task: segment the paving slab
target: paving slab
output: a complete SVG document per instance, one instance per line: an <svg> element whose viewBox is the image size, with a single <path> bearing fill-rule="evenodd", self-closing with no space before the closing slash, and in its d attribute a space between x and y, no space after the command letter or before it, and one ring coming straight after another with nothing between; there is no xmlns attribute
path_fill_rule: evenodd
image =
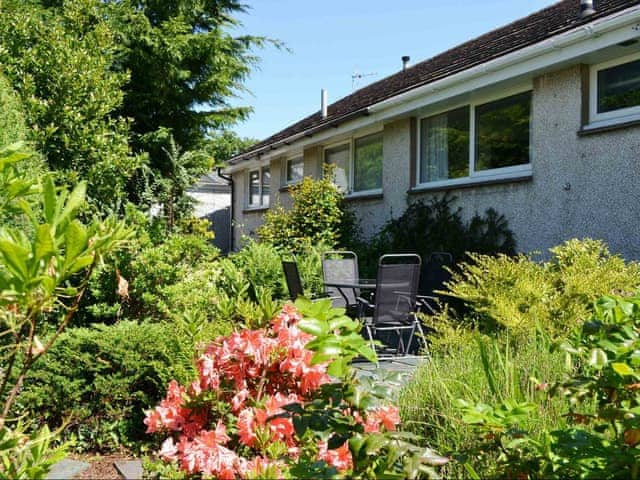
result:
<svg viewBox="0 0 640 480"><path fill-rule="evenodd" d="M124 461L114 462L115 467L125 480L139 480L143 478L143 468L141 460L132 460L130 461Z"/></svg>
<svg viewBox="0 0 640 480"><path fill-rule="evenodd" d="M48 480L67 480L89 468L90 464L86 462L68 459L64 459L54 464L46 478Z"/></svg>

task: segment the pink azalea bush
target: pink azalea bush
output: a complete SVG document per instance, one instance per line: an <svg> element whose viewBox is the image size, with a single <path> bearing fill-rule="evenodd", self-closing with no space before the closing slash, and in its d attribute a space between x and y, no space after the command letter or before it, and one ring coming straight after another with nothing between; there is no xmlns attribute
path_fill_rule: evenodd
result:
<svg viewBox="0 0 640 480"><path fill-rule="evenodd" d="M159 454L165 462L174 462L183 472L226 479L269 477L287 477L288 469L302 457L325 463L346 476L353 470L352 455L347 441L334 448L329 448L330 439L321 439L311 435L297 436L293 416L284 407L297 404L302 408L321 397L321 387L333 382L327 371L329 362L314 363L314 353L305 346L316 337L298 328L302 318L295 306L288 303L267 328L241 331L218 339L208 346L197 362L198 378L187 387L171 382L165 399L146 414L147 433L167 434ZM394 431L400 420L397 407L383 404L364 411L348 408L343 410L364 433Z"/></svg>

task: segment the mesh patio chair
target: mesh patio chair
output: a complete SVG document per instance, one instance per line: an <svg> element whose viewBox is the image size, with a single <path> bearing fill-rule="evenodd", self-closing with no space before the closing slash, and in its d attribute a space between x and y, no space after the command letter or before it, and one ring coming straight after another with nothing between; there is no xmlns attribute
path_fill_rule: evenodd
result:
<svg viewBox="0 0 640 480"><path fill-rule="evenodd" d="M290 299L294 301L300 296L304 296L304 290L301 278L296 261L292 260L282 260L282 266ZM311 296L309 300L319 300L327 296L323 293L323 294ZM335 299L331 298L332 302Z"/></svg>
<svg viewBox="0 0 640 480"><path fill-rule="evenodd" d="M360 295L360 290L356 288L340 288L326 285L329 283L342 283L357 282L359 278L357 255L351 251L328 251L323 253L322 260L322 272L325 285L325 293L333 299L333 306L336 308L345 308L349 316L356 316L358 311L358 304L357 299Z"/></svg>
<svg viewBox="0 0 640 480"><path fill-rule="evenodd" d="M296 300L298 296L303 296L304 294L302 283L297 264L295 261L287 261L283 260L282 265L289 294L291 300L294 301Z"/></svg>
<svg viewBox="0 0 640 480"><path fill-rule="evenodd" d="M375 347L374 341L378 333L389 332L396 335L397 341L395 348L395 353L405 355L410 353L414 336L417 332L426 348L423 330L416 313L417 307L417 292L420 273L421 261L420 256L413 254L392 254L384 255L379 259L375 294L373 303L359 297L360 309L360 315L373 349Z"/></svg>
<svg viewBox="0 0 640 480"><path fill-rule="evenodd" d="M436 314L439 308L439 301L441 297L436 291L443 289L446 282L450 280L452 274L445 268L453 266L453 257L451 253L447 252L432 252L422 266L418 300L422 310L427 313Z"/></svg>

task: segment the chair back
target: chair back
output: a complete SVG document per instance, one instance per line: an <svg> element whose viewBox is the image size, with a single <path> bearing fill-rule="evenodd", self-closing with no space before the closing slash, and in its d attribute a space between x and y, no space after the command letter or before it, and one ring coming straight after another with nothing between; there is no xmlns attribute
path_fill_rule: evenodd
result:
<svg viewBox="0 0 640 480"><path fill-rule="evenodd" d="M356 282L359 278L357 255L351 251L328 251L323 253L322 260L322 271L324 283L343 283ZM334 307L345 307L348 305L355 305L357 297L360 293L358 289L342 289L342 293L338 288L325 285L325 293L332 298Z"/></svg>
<svg viewBox="0 0 640 480"><path fill-rule="evenodd" d="M452 274L444 268L453 266L453 257L451 253L445 252L432 252L427 258L423 265L419 290L420 295L437 296L434 291L443 289L445 283L450 280Z"/></svg>
<svg viewBox="0 0 640 480"><path fill-rule="evenodd" d="M380 257L378 265L375 299L375 306L372 319L373 323L408 322L411 313L416 311L416 299L421 267L421 259L419 255L413 254L390 254Z"/></svg>
<svg viewBox="0 0 640 480"><path fill-rule="evenodd" d="M282 265L289 294L291 300L295 301L299 295L300 296L304 295L302 284L296 261L286 261L282 260Z"/></svg>

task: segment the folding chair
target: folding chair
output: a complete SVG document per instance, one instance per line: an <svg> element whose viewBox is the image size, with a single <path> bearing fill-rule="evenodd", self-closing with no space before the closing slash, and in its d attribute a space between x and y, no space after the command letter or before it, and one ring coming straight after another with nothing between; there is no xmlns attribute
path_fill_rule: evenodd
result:
<svg viewBox="0 0 640 480"><path fill-rule="evenodd" d="M358 304L357 299L360 295L360 290L357 288L340 288L327 285L333 283L354 283L359 280L358 263L357 255L351 251L328 251L323 253L322 258L322 267L323 281L325 284L325 294L331 297L335 308L345 308L349 316L356 316L358 311Z"/></svg>
<svg viewBox="0 0 640 480"><path fill-rule="evenodd" d="M451 274L446 268L453 266L453 257L451 253L447 252L432 252L423 264L419 289L418 301L421 307L425 312L433 314L437 313L440 298L435 292L442 289L447 281L449 281Z"/></svg>
<svg viewBox="0 0 640 480"><path fill-rule="evenodd" d="M289 294L291 300L294 301L296 300L298 296L303 296L304 294L302 283L296 261L287 261L283 260L282 265Z"/></svg>
<svg viewBox="0 0 640 480"><path fill-rule="evenodd" d="M363 322L372 347L375 348L374 340L379 332L394 332L398 339L395 351L397 355L407 355L411 350L414 335L418 332L425 346L424 333L419 320L416 315L417 305L416 300L421 264L421 258L414 254L390 254L379 257L375 295L373 304L359 297L360 309L360 317ZM409 333L405 342L405 332ZM365 314L371 312L370 316Z"/></svg>

